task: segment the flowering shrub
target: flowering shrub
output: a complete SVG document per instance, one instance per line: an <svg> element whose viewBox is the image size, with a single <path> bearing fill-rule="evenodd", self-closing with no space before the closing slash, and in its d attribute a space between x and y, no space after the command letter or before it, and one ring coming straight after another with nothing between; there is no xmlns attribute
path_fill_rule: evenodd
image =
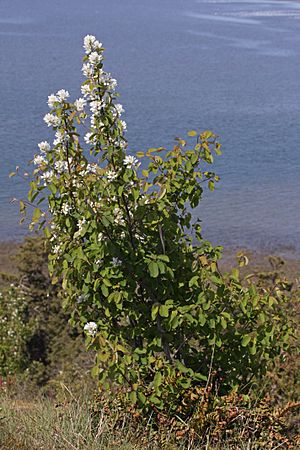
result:
<svg viewBox="0 0 300 450"><path fill-rule="evenodd" d="M25 369L27 365L26 350L26 345L27 341L31 335L32 330L30 326L28 326L26 318L27 314L27 309L26 298L21 289L13 284L9 288L0 292L0 372L1 376L8 376L19 372Z"/></svg>
<svg viewBox="0 0 300 450"><path fill-rule="evenodd" d="M45 229L51 248L49 267L54 281L62 280L66 303L72 310L72 322L81 325L86 335L87 346L96 350L97 354L93 373L105 388L113 382L123 386L123 393L134 403L145 409L180 414L184 417L192 412L198 400L199 387L213 385L222 393L238 386L245 386L253 376L263 374L269 362L286 347L289 334L281 306L285 300L281 293L260 295L253 286L243 287L236 272L225 277L220 274L217 263L221 249L202 239L200 221L193 221L191 210L199 205L205 184L212 190L219 179L209 168L215 154L220 154L220 145L212 132L188 132L194 143L191 148L185 140L177 139L173 149L155 148L132 155L127 152L126 123L120 118L124 108L117 103L116 80L103 70L103 45L90 35L84 38L85 53L83 71L86 78L81 87L82 97L70 103L68 91L62 90L48 97L49 112L44 118L46 124L55 130L54 143L41 142L33 161L36 166L30 184L29 203L38 202L32 217L31 228L36 224ZM27 202L21 202L21 209L25 214ZM44 201L50 212L41 209Z"/></svg>

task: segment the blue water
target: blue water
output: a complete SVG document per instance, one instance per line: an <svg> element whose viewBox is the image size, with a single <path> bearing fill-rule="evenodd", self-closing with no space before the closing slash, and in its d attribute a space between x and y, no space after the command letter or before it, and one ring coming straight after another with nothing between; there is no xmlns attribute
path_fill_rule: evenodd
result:
<svg viewBox="0 0 300 450"><path fill-rule="evenodd" d="M79 93L83 35L95 34L106 46L107 67L118 80L128 126L128 138L132 152L148 147L172 144L174 136L185 137L186 131L192 129L211 129L220 135L224 154L216 162L216 169L222 178L217 190L207 196L195 214L203 220L204 236L216 243L232 246L247 246L253 249L300 252L300 204L300 3L296 1L276 1L128 0L53 0L46 2L39 0L0 0L0 75L1 97L0 120L0 240L20 238L27 230L18 225L18 206L10 203L10 199L24 197L28 186L21 178L9 180L7 175L17 165L25 168L37 148L35 144L50 137L41 117L47 112L47 95L61 88L68 89L75 100Z"/></svg>

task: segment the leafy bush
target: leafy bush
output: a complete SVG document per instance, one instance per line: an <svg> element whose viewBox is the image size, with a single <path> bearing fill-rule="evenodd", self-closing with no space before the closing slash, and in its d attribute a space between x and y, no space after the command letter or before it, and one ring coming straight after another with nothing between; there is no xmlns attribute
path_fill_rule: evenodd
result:
<svg viewBox="0 0 300 450"><path fill-rule="evenodd" d="M67 312L63 311L59 295L60 285L54 286L51 282L47 266L48 255L45 245L45 240L41 238L26 238L20 246L14 258L17 271L14 284L0 292L0 320L2 325L0 329L0 349L1 375L5 377L15 375L27 378L39 385L44 385L51 381L57 380L74 382L73 390L91 366L91 357L84 352L84 348L82 334L75 328L70 327L68 323L70 316Z"/></svg>
<svg viewBox="0 0 300 450"><path fill-rule="evenodd" d="M23 291L12 283L9 288L3 290L0 294L0 375L4 377L23 370L27 367L28 361L28 356L26 350L26 344L32 334L32 327L27 324L26 316L27 316L26 298Z"/></svg>
<svg viewBox="0 0 300 450"><path fill-rule="evenodd" d="M246 390L252 377L264 374L269 363L287 347L290 331L284 313L285 298L281 292L260 294L252 285L247 287L240 282L236 271L224 277L220 273L217 265L222 251L203 239L199 220L193 220L191 210L199 205L205 184L212 191L219 177L209 169L215 154L221 154L216 135L209 131L202 132L190 131L189 136L195 140L191 147L184 139L177 139L173 149L153 148L134 156L127 153L126 124L121 118L122 106L116 103L116 81L103 70L103 46L92 36L86 36L83 72L86 77L81 89L83 97L71 104L68 91L62 90L48 97L50 111L43 120L56 131L53 145L43 142L39 144L40 152L32 160L36 166L30 184L29 203L38 202L32 217L31 228L37 224L44 229L51 246L49 266L54 282L61 281L65 295L64 304L72 309L72 323L81 325L87 336L87 346L97 351L93 373L106 389L113 382L122 386L122 394L144 410L186 417L199 409L199 389L213 389L222 395L237 387ZM21 202L21 211L26 212L27 202ZM81 134L88 127L84 137L85 144L81 142ZM43 200L50 209L42 211Z"/></svg>

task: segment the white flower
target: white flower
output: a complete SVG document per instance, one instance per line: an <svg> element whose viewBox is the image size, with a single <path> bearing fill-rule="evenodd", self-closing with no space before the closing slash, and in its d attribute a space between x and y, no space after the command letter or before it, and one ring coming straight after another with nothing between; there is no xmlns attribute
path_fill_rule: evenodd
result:
<svg viewBox="0 0 300 450"><path fill-rule="evenodd" d="M84 44L83 46L87 54L91 52L96 49L101 49L102 47L102 43L97 40L96 41L96 37L92 35L86 35L84 39Z"/></svg>
<svg viewBox="0 0 300 450"><path fill-rule="evenodd" d="M82 220L81 218L78 222L78 229L79 233L81 233L83 229L84 224L85 226L86 220L84 217Z"/></svg>
<svg viewBox="0 0 300 450"><path fill-rule="evenodd" d="M93 337L96 335L98 328L96 323L94 322L88 322L84 327L84 331L89 335Z"/></svg>
<svg viewBox="0 0 300 450"><path fill-rule="evenodd" d="M98 129L104 127L104 123L100 120L99 116L96 115L98 114L95 114L91 115L91 125L93 128L97 128Z"/></svg>
<svg viewBox="0 0 300 450"><path fill-rule="evenodd" d="M64 141L69 139L69 135L64 131L60 131L58 130L55 134L56 139L53 141L53 145L55 146L63 143Z"/></svg>
<svg viewBox="0 0 300 450"><path fill-rule="evenodd" d="M95 113L100 112L101 108L103 108L105 105L106 104L100 101L96 100L97 101L92 101L90 104L90 108L93 113Z"/></svg>
<svg viewBox="0 0 300 450"><path fill-rule="evenodd" d="M121 122L119 122L124 132L125 131L127 130L127 125L125 121L121 120L119 121Z"/></svg>
<svg viewBox="0 0 300 450"><path fill-rule="evenodd" d="M91 90L90 85L86 84L82 86L81 87L81 92L84 96L85 97L89 96L91 93L93 89L93 87Z"/></svg>
<svg viewBox="0 0 300 450"><path fill-rule="evenodd" d="M58 102L59 101L56 95L52 94L48 96L48 103L47 101L49 108L53 108L55 106L55 102Z"/></svg>
<svg viewBox="0 0 300 450"><path fill-rule="evenodd" d="M93 174L97 173L98 165L95 163L91 163L93 164L87 164L87 165L86 169L87 173L93 173Z"/></svg>
<svg viewBox="0 0 300 450"><path fill-rule="evenodd" d="M97 52L92 52L89 56L89 62L94 65L95 64L100 63L103 58L102 55Z"/></svg>
<svg viewBox="0 0 300 450"><path fill-rule="evenodd" d="M115 108L119 116L121 116L121 115L124 111L123 106L121 104L117 104L116 103Z"/></svg>
<svg viewBox="0 0 300 450"><path fill-rule="evenodd" d="M36 165L40 165L47 162L44 156L42 155L35 155L34 160L33 158L33 163Z"/></svg>
<svg viewBox="0 0 300 450"><path fill-rule="evenodd" d="M66 172L68 169L68 165L66 161L57 161L54 163L54 167L57 172L60 173Z"/></svg>
<svg viewBox="0 0 300 450"><path fill-rule="evenodd" d="M87 300L88 296L89 295L83 294L81 294L77 299L77 303L79 304Z"/></svg>
<svg viewBox="0 0 300 450"><path fill-rule="evenodd" d="M103 72L100 77L100 82L102 82L106 87L108 89L114 90L117 85L117 81L116 80L112 78L110 73Z"/></svg>
<svg viewBox="0 0 300 450"><path fill-rule="evenodd" d="M41 179L45 180L44 181L44 185L45 185L49 182L50 182L53 176L53 172L52 170L44 172L41 176Z"/></svg>
<svg viewBox="0 0 300 450"><path fill-rule="evenodd" d="M65 215L67 215L70 211L72 209L71 207L68 203L64 203L62 206L62 213Z"/></svg>
<svg viewBox="0 0 300 450"><path fill-rule="evenodd" d="M114 210L114 219L115 223L119 225L124 225L125 223L125 219L124 221L122 210L120 208L116 207Z"/></svg>
<svg viewBox="0 0 300 450"><path fill-rule="evenodd" d="M53 114L48 113L48 114L45 115L44 118L45 123L50 127L50 126L57 127L60 125L60 119L56 116Z"/></svg>
<svg viewBox="0 0 300 450"><path fill-rule="evenodd" d="M137 166L139 162L138 159L131 155L128 155L124 158L123 163L126 168L132 168Z"/></svg>
<svg viewBox="0 0 300 450"><path fill-rule="evenodd" d="M84 110L84 108L86 104L86 100L82 98L77 99L74 103L75 107L79 112Z"/></svg>
<svg viewBox="0 0 300 450"><path fill-rule="evenodd" d="M86 51L86 52L90 52L95 41L96 41L96 37L92 35L86 35L84 38L84 44L83 46Z"/></svg>
<svg viewBox="0 0 300 450"><path fill-rule="evenodd" d="M96 138L94 135L93 137L91 136L95 133L88 132L84 137L85 142L88 144L92 144L96 142Z"/></svg>
<svg viewBox="0 0 300 450"><path fill-rule="evenodd" d="M40 148L41 153L45 153L51 149L50 145L47 141L43 141L38 144L39 150Z"/></svg>
<svg viewBox="0 0 300 450"><path fill-rule="evenodd" d="M111 143L118 147L122 148L126 148L127 146L127 141L124 139L120 139L118 138L114 140L111 140Z"/></svg>
<svg viewBox="0 0 300 450"><path fill-rule="evenodd" d="M56 95L57 95L58 101L63 102L70 96L69 92L63 89L62 89L58 91Z"/></svg>
<svg viewBox="0 0 300 450"><path fill-rule="evenodd" d="M54 254L58 254L60 251L60 246L59 245L55 245L54 247L53 245L52 251Z"/></svg>
<svg viewBox="0 0 300 450"><path fill-rule="evenodd" d="M107 175L107 179L108 181L112 181L117 178L118 175L115 171L109 170L106 175Z"/></svg>
<svg viewBox="0 0 300 450"><path fill-rule="evenodd" d="M82 71L84 75L85 76L89 78L90 77L93 75L93 68L91 64L87 63L85 63L84 65L83 63Z"/></svg>
<svg viewBox="0 0 300 450"><path fill-rule="evenodd" d="M114 266L118 266L122 265L122 262L119 258L113 257L112 262Z"/></svg>

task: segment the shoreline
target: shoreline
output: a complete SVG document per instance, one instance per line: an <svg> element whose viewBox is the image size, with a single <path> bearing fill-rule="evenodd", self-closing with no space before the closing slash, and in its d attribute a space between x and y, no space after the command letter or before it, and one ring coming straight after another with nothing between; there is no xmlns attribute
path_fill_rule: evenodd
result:
<svg viewBox="0 0 300 450"><path fill-rule="evenodd" d="M236 254L240 251L247 256L249 263L246 267L240 268L239 267L241 274L248 272L270 271L275 270L270 263L270 257L275 257L284 262L280 267L280 271L289 279L298 283L300 283L300 256L296 251L283 254L281 250L269 252L253 250L241 247L237 248L225 248L223 251L222 257L219 262L220 269L225 272L229 271L233 268L238 266ZM25 235L22 239L5 241L0 241L0 274L6 274L17 275L17 270L16 265L13 259L17 252L25 237Z"/></svg>

